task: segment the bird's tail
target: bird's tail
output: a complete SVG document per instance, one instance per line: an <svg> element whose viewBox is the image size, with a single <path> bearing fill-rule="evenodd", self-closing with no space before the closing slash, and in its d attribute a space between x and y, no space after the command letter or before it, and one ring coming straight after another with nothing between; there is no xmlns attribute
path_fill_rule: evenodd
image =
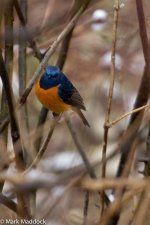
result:
<svg viewBox="0 0 150 225"><path fill-rule="evenodd" d="M72 108L73 110L74 111L78 114L82 121L84 125L88 126L89 128L90 126L87 120L79 108L72 107L74 108Z"/></svg>

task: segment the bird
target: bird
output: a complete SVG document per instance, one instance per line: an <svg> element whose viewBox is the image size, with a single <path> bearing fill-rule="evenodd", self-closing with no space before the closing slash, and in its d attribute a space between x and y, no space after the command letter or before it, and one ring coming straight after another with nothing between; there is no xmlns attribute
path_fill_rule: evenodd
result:
<svg viewBox="0 0 150 225"><path fill-rule="evenodd" d="M84 125L90 127L90 126L87 120L83 114L81 110L86 110L83 100L83 99L78 91L67 77L60 69L58 66L47 66L44 73L43 74L38 80L35 85L35 93L37 97L44 107L52 111L54 115L58 115L69 110L71 110L77 113L81 119Z"/></svg>

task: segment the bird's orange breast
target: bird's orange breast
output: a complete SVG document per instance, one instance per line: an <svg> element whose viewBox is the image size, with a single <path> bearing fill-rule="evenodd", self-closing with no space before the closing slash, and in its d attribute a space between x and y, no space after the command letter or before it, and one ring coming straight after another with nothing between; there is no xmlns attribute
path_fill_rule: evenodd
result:
<svg viewBox="0 0 150 225"><path fill-rule="evenodd" d="M59 85L48 89L44 89L40 87L40 82L38 81L35 86L35 91L36 95L41 103L47 108L54 112L59 113L66 111L70 109L71 109L71 105L69 105L63 102L63 100L59 97L58 93L58 89Z"/></svg>

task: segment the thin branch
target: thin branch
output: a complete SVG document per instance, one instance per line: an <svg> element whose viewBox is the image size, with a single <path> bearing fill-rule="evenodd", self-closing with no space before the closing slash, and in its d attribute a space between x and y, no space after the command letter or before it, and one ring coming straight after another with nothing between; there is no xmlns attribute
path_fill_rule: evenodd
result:
<svg viewBox="0 0 150 225"><path fill-rule="evenodd" d="M67 56L71 39L75 25L66 36L62 42L61 45L61 49L60 49L58 58L56 64L61 70L63 69ZM45 122L47 117L48 111L49 110L44 107L42 107L39 115L37 127L37 129L40 125L41 129L41 134L42 132L42 126ZM78 10L80 7L80 5L76 3L78 2L76 1L75 1L72 9L71 18L69 19L72 19L74 15ZM40 146L42 138L42 134L37 140L36 138L35 144L35 148L38 153Z"/></svg>
<svg viewBox="0 0 150 225"><path fill-rule="evenodd" d="M13 22L14 18L13 11L13 5L12 0L9 0L5 6L4 9L5 30L5 48L4 52L5 58L5 66L8 74L10 78L10 80L12 80L13 64ZM1 113L1 119L3 119L7 116L8 116L9 111L7 102L6 97L5 89L3 87L2 89L2 93L1 106L1 110L0 115ZM8 133L8 127L5 127L5 128L3 131L2 135L6 145L7 147ZM3 188L4 182L3 184L1 183L0 189L2 190Z"/></svg>
<svg viewBox="0 0 150 225"><path fill-rule="evenodd" d="M106 125L109 123L111 110L113 94L114 85L115 81L115 56L116 52L117 34L118 21L119 11L119 0L114 0L114 12L113 23L112 40L112 44L111 61L111 68L110 75L111 75L110 79L110 84L108 97L107 108L105 119L104 128L103 142L102 151L102 178L106 176L106 156L108 140L109 127ZM102 209L101 213L103 212L104 208L104 201L105 203L104 193L102 193Z"/></svg>
<svg viewBox="0 0 150 225"><path fill-rule="evenodd" d="M38 164L38 163L42 157L46 150L48 145L53 133L55 127L57 123L60 118L61 114L59 117L54 117L54 119L53 119L51 124L50 127L49 131L41 147L36 156L36 157L32 163L29 167L25 172L26 173Z"/></svg>
<svg viewBox="0 0 150 225"><path fill-rule="evenodd" d="M149 179L148 178L141 181L141 179L133 178L130 179L126 178L104 178L100 180L96 180L88 178L86 178L80 181L81 188L86 189L90 191L98 191L110 189L123 189L121 188L131 189L135 190L140 189L140 190L148 188L150 185Z"/></svg>
<svg viewBox="0 0 150 225"><path fill-rule="evenodd" d="M146 105L149 98L150 82L150 58L149 54L150 54L148 42L148 38L146 30L145 20L143 8L143 5L141 0L137 0L136 3L138 4L137 9L137 13L139 21L139 25L141 41L142 42L143 52L146 64L142 78L137 96L135 101L134 108L135 109L140 107ZM135 123L137 124L136 120L137 122L138 120L138 124L137 128L129 140L128 143L126 143L120 147L120 151L122 152L117 173L117 176L121 176L123 170L130 151L130 149L134 141L139 128L141 124L144 112L145 111L139 111L139 112L132 114L126 132L127 134L131 128L134 124ZM140 8L138 7L141 6ZM142 3L142 7L141 5Z"/></svg>
<svg viewBox="0 0 150 225"><path fill-rule="evenodd" d="M43 55L37 47L35 42L31 37L31 36L28 31L27 26L26 20L22 11L18 2L18 0L13 0L16 11L18 15L20 21L24 29L25 38L23 35L22 36L23 39L27 38L25 39L27 39L30 46L30 48L32 48L34 52L36 58L37 58L41 61L43 57Z"/></svg>
<svg viewBox="0 0 150 225"><path fill-rule="evenodd" d="M141 0L136 0L137 7L137 11L139 22L140 34L142 43L143 51L144 56L146 64L144 71L144 72L139 90L135 103L134 107L135 109L144 105L147 104L148 99L149 97L150 77L150 54L149 50L148 39L146 29L144 13L143 9L143 5ZM132 114L126 133L128 133L135 123L137 129L131 134L129 139L127 143L126 143L120 147L122 153L121 157L117 174L117 176L121 176L123 173L126 166L127 161L132 150L132 148L131 148L136 136L136 134L141 123L144 112L142 111ZM118 223L119 218L120 210L117 212L113 213L113 217L109 220L109 224L114 225ZM120 193L119 197L116 201L116 205L121 200L123 193L124 192ZM108 222L104 223L107 224L107 223Z"/></svg>
<svg viewBox="0 0 150 225"><path fill-rule="evenodd" d="M150 66L150 52L148 37L146 29L146 23L143 6L143 1L141 0L136 0L136 5L138 18L139 26L139 30L142 44L143 52L144 57L146 65L149 68L147 68L149 72Z"/></svg>
<svg viewBox="0 0 150 225"><path fill-rule="evenodd" d="M19 50L18 63L19 81L19 94L21 97L22 92L25 88L26 86L27 74L27 70L26 53L26 47L27 47L25 38L23 38L23 34L25 35L24 29L21 23L20 22L19 33ZM29 130L29 126L28 115L27 105L25 105L21 112L21 116L23 119L23 121L22 128L24 125L25 129L25 130ZM27 1L25 0L20 0L20 7L23 12L23 15L25 19L25 23L27 20ZM25 152L24 152L25 154L27 153Z"/></svg>
<svg viewBox="0 0 150 225"><path fill-rule="evenodd" d="M36 138L35 137L34 147L36 152L40 152L39 151L41 144L43 131L44 125L45 124L48 113L49 110L43 106L42 105L38 118L37 127L36 125L37 129L36 130L38 131L36 134L35 136ZM37 134L38 133L39 133L39 128L40 130L40 134L42 135Z"/></svg>
<svg viewBox="0 0 150 225"><path fill-rule="evenodd" d="M10 79L12 79L13 61L13 19L14 21L13 14L13 5L12 0L8 0L7 3L4 8L4 12L5 26L5 49L4 54L5 52L5 59L4 57L5 62L5 66L8 74L9 74ZM8 115L8 107L6 99L6 96L4 88L3 87L2 91L1 112L1 117L3 118ZM4 133L6 142L7 140L7 132L8 130L6 128L5 135Z"/></svg>
<svg viewBox="0 0 150 225"><path fill-rule="evenodd" d="M5 120L4 118L2 122L0 122L0 134L3 133L3 132L9 124L10 121L8 115L6 118L5 116Z"/></svg>
<svg viewBox="0 0 150 225"><path fill-rule="evenodd" d="M9 80L7 72L5 68L5 65L2 56L1 48L0 50L0 73L3 84L3 86L5 90L7 102L8 103L9 113L11 125L12 138L14 146L15 147L16 142L20 139L20 135L17 122L16 119L15 111L13 101L13 95L11 86ZM16 160L16 164L19 170L22 170L23 168L24 163L23 160L23 156L21 152L18 155L18 150L15 151Z"/></svg>
<svg viewBox="0 0 150 225"><path fill-rule="evenodd" d="M114 14L113 25L112 40L112 44L111 61L111 72L110 70L111 77L109 90L108 99L106 115L105 119L104 128L103 146L102 151L102 161L104 162L102 165L102 177L105 177L106 169L106 165L105 161L106 157L107 144L108 140L108 135L109 127L106 125L109 123L111 110L112 101L114 85L115 81L115 57L116 51L117 33L118 22L119 10L119 0L115 0L114 3Z"/></svg>
<svg viewBox="0 0 150 225"><path fill-rule="evenodd" d="M84 205L84 209L83 214L84 218L83 225L87 225L87 220L88 212L89 204L89 200L90 194L88 190L86 190L85 193Z"/></svg>
<svg viewBox="0 0 150 225"><path fill-rule="evenodd" d="M148 123L149 125L147 137L146 144L146 155L147 159L145 165L144 171L144 175L149 177L150 175L150 119Z"/></svg>
<svg viewBox="0 0 150 225"><path fill-rule="evenodd" d="M125 114L121 116L117 119L113 121L108 123L107 125L108 127L112 127L113 126L117 124L115 123L117 123L129 116L133 114L141 111L146 109L150 107L150 104L149 104L142 106L138 108L132 110L127 113L125 113Z"/></svg>
<svg viewBox="0 0 150 225"><path fill-rule="evenodd" d="M26 42L25 37L24 39L25 33L22 25L20 22L19 33L19 56L18 60L19 68L19 94L21 95L23 90L25 89L26 83ZM23 12L23 17L24 15L25 24L27 21L27 4L26 0L21 0L20 3L20 7Z"/></svg>
<svg viewBox="0 0 150 225"><path fill-rule="evenodd" d="M70 117L69 119L68 115L65 115L65 120L71 135L74 142L76 146L78 151L80 154L84 164L90 177L94 179L97 179L97 177L93 168L91 165L91 164L88 159L82 146L76 131L71 122ZM107 205L109 204L109 200L106 194L104 193L103 192L103 197ZM101 193L97 193L100 195L101 195Z"/></svg>
<svg viewBox="0 0 150 225"><path fill-rule="evenodd" d="M83 3L83 4L75 15L72 19L64 29L53 43L48 49L48 50L45 55L39 66L35 72L33 77L29 82L26 89L25 88L24 92L20 98L19 103L19 107L23 105L25 102L33 86L39 77L42 72L42 71L46 66L48 62L48 61L53 54L60 43L66 36L71 30L77 22L79 18L84 11L87 7L91 0L85 0ZM7 124L3 124L3 129L6 125L7 127ZM17 8L17 3L15 3L16 5ZM13 1L17 2L16 0ZM7 117L6 120L7 122ZM1 128L0 130L1 132Z"/></svg>
<svg viewBox="0 0 150 225"><path fill-rule="evenodd" d="M84 1L84 3L72 19L67 25L57 38L53 43L45 55L39 66L35 72L32 79L30 80L28 85L20 99L20 106L24 104L33 86L39 77L41 73L46 66L50 58L53 54L60 43L66 36L74 26L77 22L79 18L84 11L88 4L89 4L90 0L86 0L88 1Z"/></svg>
<svg viewBox="0 0 150 225"><path fill-rule="evenodd" d="M5 88L6 97L8 105L9 111L10 120L11 128L11 133L12 139L15 155L16 166L19 171L22 171L24 168L23 152L21 148L21 145L20 134L16 118L14 106L13 101L13 95L7 72L5 66L2 55L2 52L0 48L0 74L3 84L4 90ZM23 195L17 194L18 206L19 206L18 208L22 216L26 218L30 218L30 216L27 208L25 199ZM18 149L16 146L16 142L18 142L20 151L18 153Z"/></svg>
<svg viewBox="0 0 150 225"><path fill-rule="evenodd" d="M144 191L141 196L141 200L137 213L135 218L135 222L134 224L136 225L141 224L145 224L147 220L149 217L149 208L150 204L149 193L149 187L147 187Z"/></svg>
<svg viewBox="0 0 150 225"><path fill-rule="evenodd" d="M80 142L76 132L74 128L71 123L71 121L68 116L65 116L65 118L67 125L72 137L75 144L81 156L85 166L91 178L95 179L96 177L96 175L92 167L91 166L89 161L88 158L87 158L83 148Z"/></svg>
<svg viewBox="0 0 150 225"><path fill-rule="evenodd" d="M7 207L7 208L11 210L17 214L18 214L17 207L18 209L18 205L9 198L5 196L2 194L0 194L0 204L2 204Z"/></svg>

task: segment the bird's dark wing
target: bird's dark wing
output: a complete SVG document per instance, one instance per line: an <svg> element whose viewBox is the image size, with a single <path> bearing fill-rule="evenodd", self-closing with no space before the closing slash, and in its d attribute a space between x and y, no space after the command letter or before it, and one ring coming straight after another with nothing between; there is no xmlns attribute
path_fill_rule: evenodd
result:
<svg viewBox="0 0 150 225"><path fill-rule="evenodd" d="M65 102L80 109L86 110L86 108L85 108L83 100L78 91L74 88L70 97L71 98L68 98Z"/></svg>
<svg viewBox="0 0 150 225"><path fill-rule="evenodd" d="M62 80L58 90L58 93L61 99L66 103L73 106L78 108L81 109L86 110L86 108L85 108L83 100L76 88L75 88L65 75L63 75L62 78Z"/></svg>

